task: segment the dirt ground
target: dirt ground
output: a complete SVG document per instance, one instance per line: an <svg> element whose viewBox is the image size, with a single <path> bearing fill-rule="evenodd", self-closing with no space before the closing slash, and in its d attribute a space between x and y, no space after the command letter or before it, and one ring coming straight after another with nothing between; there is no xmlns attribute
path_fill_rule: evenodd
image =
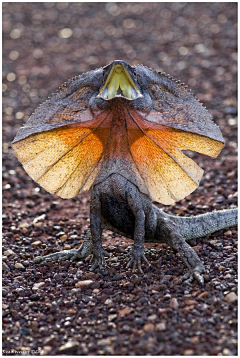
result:
<svg viewBox="0 0 240 358"><path fill-rule="evenodd" d="M237 355L237 235L236 228L226 229L191 243L206 266L205 287L201 289L196 281L190 285L180 283L179 277L186 272L186 267L170 248L158 244L147 245L147 255L152 265L151 269L145 268L144 277L126 270L125 250L129 250L130 241L109 232L104 232L104 244L112 255L109 260L110 268L107 272L89 272L89 261L54 263L46 265L32 265L33 257L79 246L84 232L89 225L89 192L70 200L65 200L47 193L29 178L14 155L11 146L15 134L41 102L45 101L63 82L76 75L105 65L115 59L121 59L133 65L139 63L168 73L190 86L197 97L209 110L222 130L226 143L217 160L194 153L194 160L205 169L204 176L198 189L188 197L165 210L178 215L187 216L237 206L237 149L236 145L237 127L236 79L237 69L236 33L237 29L237 3L30 3L3 3L3 291L3 355Z"/></svg>

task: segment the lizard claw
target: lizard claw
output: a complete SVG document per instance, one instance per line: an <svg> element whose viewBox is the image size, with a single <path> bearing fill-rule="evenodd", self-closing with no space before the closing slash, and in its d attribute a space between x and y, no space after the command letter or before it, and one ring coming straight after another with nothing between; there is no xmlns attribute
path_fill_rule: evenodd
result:
<svg viewBox="0 0 240 358"><path fill-rule="evenodd" d="M202 275L198 272L197 271L193 273L193 277L198 281L201 287L204 287L204 279Z"/></svg>
<svg viewBox="0 0 240 358"><path fill-rule="evenodd" d="M203 267L200 271L196 269L191 272L188 272L179 279L183 282L191 285L191 284L195 278L197 280L201 287L204 287L204 279L201 273L204 272L204 268Z"/></svg>
<svg viewBox="0 0 240 358"><path fill-rule="evenodd" d="M110 255L107 251L102 248L101 249L93 250L93 263L90 269L90 271L94 271L98 266L101 269L108 267L108 266L105 260L105 256L109 257Z"/></svg>
<svg viewBox="0 0 240 358"><path fill-rule="evenodd" d="M130 254L131 256L129 261L126 267L127 269L131 266L133 266L133 267L132 271L135 272L137 268L140 273L143 274L143 271L141 266L142 262L142 259L148 266L152 266L151 265L146 257L142 248L140 248L133 246L132 250Z"/></svg>

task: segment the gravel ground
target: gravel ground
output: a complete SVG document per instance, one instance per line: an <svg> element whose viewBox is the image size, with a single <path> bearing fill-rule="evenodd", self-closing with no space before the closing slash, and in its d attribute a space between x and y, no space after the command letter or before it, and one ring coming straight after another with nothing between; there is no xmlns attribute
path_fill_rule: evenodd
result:
<svg viewBox="0 0 240 358"><path fill-rule="evenodd" d="M127 271L125 265L125 251L129 250L130 241L109 232L104 232L104 244L112 255L109 260L110 268L107 272L89 272L89 262L67 262L44 265L31 265L35 256L80 246L82 235L89 225L89 192L70 200L63 200L39 188L27 175L13 154L11 143L16 133L36 107L42 102L63 82L78 74L107 64L115 59L121 59L133 64L142 63L150 67L167 72L189 85L197 96L211 112L216 123L221 127L226 143L221 155L215 160L194 153L193 158L206 170L199 188L184 200L164 209L172 213L187 216L235 206L237 202L236 192L237 188L236 117L237 113L236 92L237 55L236 48L237 3L31 3L3 3L3 84L4 125L3 129L3 355L168 355L237 355L236 323L237 287L237 235L236 228L219 232L192 243L207 268L203 290L195 281L192 286L180 283L178 278L187 271L183 263L167 245L147 244L147 255L153 266L142 276Z"/></svg>

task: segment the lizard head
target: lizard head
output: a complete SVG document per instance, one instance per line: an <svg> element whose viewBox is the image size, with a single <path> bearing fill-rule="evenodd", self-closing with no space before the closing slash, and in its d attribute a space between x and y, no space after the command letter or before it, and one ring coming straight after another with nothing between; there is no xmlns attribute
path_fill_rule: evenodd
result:
<svg viewBox="0 0 240 358"><path fill-rule="evenodd" d="M114 61L103 69L103 78L104 84L100 89L99 93L97 97L105 100L109 100L116 97L121 97L125 98L129 100L134 100L143 96L140 89L136 79L136 75L133 67L132 67L123 61L118 60Z"/></svg>

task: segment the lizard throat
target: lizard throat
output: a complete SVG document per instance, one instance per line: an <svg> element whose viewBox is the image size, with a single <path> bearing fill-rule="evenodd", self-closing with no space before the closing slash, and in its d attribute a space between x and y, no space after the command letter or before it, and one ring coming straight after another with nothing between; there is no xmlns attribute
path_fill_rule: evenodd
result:
<svg viewBox="0 0 240 358"><path fill-rule="evenodd" d="M109 74L105 83L101 88L97 97L103 98L105 100L109 100L113 98L118 97L126 98L130 100L134 100L142 96L141 92L135 84L128 72L121 63L117 63L113 65L113 66Z"/></svg>

